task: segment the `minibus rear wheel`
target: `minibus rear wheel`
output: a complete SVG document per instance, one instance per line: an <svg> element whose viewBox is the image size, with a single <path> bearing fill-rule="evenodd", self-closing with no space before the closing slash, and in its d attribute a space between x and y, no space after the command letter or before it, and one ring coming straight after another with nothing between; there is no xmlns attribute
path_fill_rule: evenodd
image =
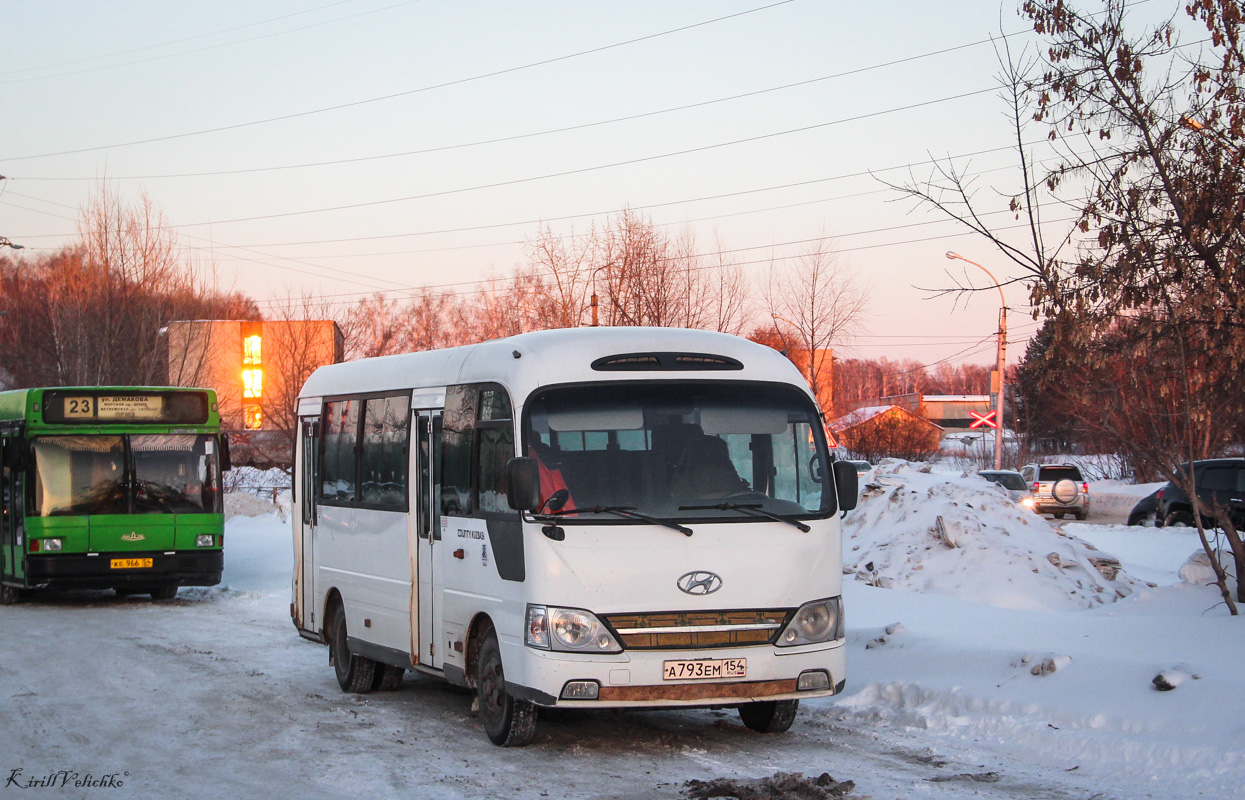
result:
<svg viewBox="0 0 1245 800"><path fill-rule="evenodd" d="M799 705L799 700L781 700L749 703L739 706L738 711L745 726L752 730L763 733L781 733L787 731L792 725L797 713Z"/></svg>
<svg viewBox="0 0 1245 800"><path fill-rule="evenodd" d="M334 611L331 641L330 645L333 665L339 685L344 692L353 693L367 693L372 691L375 677L376 662L371 659L349 652L346 621L344 606L339 604Z"/></svg>
<svg viewBox="0 0 1245 800"><path fill-rule="evenodd" d="M520 747L529 743L535 734L536 708L531 702L511 697L506 691L500 651L495 631L490 629L485 635L480 648L477 664L477 681L476 686L479 711L487 735L494 744L504 747Z"/></svg>

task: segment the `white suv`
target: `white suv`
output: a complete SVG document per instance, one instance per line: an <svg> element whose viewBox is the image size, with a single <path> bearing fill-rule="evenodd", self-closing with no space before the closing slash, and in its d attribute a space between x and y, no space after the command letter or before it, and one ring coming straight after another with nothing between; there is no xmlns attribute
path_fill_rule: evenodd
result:
<svg viewBox="0 0 1245 800"><path fill-rule="evenodd" d="M1090 504L1087 484L1076 464L1029 464L1019 471L1030 487L1034 498L1034 510L1040 513L1051 513L1061 520L1069 512L1079 520L1087 519Z"/></svg>

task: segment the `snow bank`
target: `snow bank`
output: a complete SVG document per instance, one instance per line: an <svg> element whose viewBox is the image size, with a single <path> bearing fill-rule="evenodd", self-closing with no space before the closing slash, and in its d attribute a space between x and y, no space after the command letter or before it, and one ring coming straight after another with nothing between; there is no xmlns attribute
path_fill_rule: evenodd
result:
<svg viewBox="0 0 1245 800"><path fill-rule="evenodd" d="M1125 520L1137 502L1162 487L1166 482L1139 484L1126 483L1116 480L1103 480L1090 483L1089 495L1091 503L1091 515L1096 518L1109 517Z"/></svg>
<svg viewBox="0 0 1245 800"><path fill-rule="evenodd" d="M1118 560L1081 539L1066 534L1038 515L1015 504L1000 487L977 476L934 474L924 466L886 459L865 485L860 504L844 521L844 572L870 585L946 595L998 607L1031 610L1059 610L1100 606L1127 596L1143 584L1121 570Z"/></svg>

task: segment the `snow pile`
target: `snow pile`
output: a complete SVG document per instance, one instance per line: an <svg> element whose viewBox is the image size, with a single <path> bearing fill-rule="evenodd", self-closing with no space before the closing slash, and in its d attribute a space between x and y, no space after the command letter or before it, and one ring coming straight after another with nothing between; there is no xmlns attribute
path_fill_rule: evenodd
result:
<svg viewBox="0 0 1245 800"><path fill-rule="evenodd" d="M278 507L268 498L262 497L247 491L231 491L224 494L224 504L225 516L227 520L237 516L254 517L268 515L278 511Z"/></svg>
<svg viewBox="0 0 1245 800"><path fill-rule="evenodd" d="M1118 560L1081 539L1067 535L1036 514L1015 504L1000 487L975 475L959 477L929 473L923 466L887 459L876 469L872 479L865 486L860 504L844 521L844 572L872 585L945 595L1003 608L1035 610L1059 610L1099 606L1128 596L1143 584L1121 571Z"/></svg>
<svg viewBox="0 0 1245 800"><path fill-rule="evenodd" d="M1089 495L1091 506L1091 513L1095 518L1108 517L1126 519L1136 503L1167 484L1163 482L1141 484L1129 484L1116 480L1103 480L1090 483Z"/></svg>

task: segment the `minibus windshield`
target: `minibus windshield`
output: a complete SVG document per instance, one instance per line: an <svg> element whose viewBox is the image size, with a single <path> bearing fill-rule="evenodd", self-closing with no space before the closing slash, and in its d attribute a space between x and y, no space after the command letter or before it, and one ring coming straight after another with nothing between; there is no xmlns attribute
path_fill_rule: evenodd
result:
<svg viewBox="0 0 1245 800"><path fill-rule="evenodd" d="M756 522L824 516L835 512L826 447L817 411L808 396L793 387L777 384L710 382L641 382L553 387L536 392L524 407L525 454L539 460L545 511L557 512L560 522L622 522L617 515L590 513L593 507L624 508L662 519Z"/></svg>

